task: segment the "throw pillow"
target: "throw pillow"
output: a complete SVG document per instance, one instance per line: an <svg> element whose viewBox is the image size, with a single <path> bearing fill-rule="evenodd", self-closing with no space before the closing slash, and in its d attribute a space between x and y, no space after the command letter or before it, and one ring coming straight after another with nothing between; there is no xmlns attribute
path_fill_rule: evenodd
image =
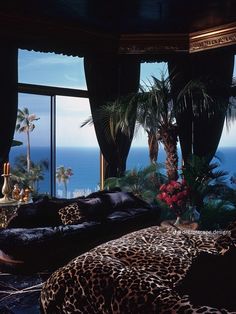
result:
<svg viewBox="0 0 236 314"><path fill-rule="evenodd" d="M64 207L59 210L59 215L63 224L65 225L72 224L76 224L82 222L84 219L84 217L81 212L78 204L77 203L73 203Z"/></svg>
<svg viewBox="0 0 236 314"><path fill-rule="evenodd" d="M103 217L107 215L107 211L105 206L101 199L102 198L96 197L92 198L86 198L82 200L77 201L77 205L78 204L82 214L88 220L99 220L103 219Z"/></svg>
<svg viewBox="0 0 236 314"><path fill-rule="evenodd" d="M150 208L150 205L146 202L135 196L134 193L121 191L122 192L110 193L105 193L103 196L104 203L113 210L118 210L116 209L122 210L130 208Z"/></svg>

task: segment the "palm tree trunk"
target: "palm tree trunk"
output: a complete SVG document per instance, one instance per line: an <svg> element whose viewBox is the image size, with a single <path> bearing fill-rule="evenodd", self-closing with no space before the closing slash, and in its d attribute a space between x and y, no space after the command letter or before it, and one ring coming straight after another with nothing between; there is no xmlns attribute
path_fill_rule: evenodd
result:
<svg viewBox="0 0 236 314"><path fill-rule="evenodd" d="M27 172L31 171L30 170L31 159L30 156L30 138L29 131L27 131Z"/></svg>
<svg viewBox="0 0 236 314"><path fill-rule="evenodd" d="M148 133L148 137L149 155L150 163L152 164L156 164L157 162L158 155L159 149L159 142L158 144L159 136L155 133L153 133L149 131Z"/></svg>
<svg viewBox="0 0 236 314"><path fill-rule="evenodd" d="M67 183L68 182L64 181L64 188L65 198L67 198Z"/></svg>
<svg viewBox="0 0 236 314"><path fill-rule="evenodd" d="M160 130L160 134L162 143L163 143L166 154L166 169L169 182L170 181L179 179L178 178L178 163L177 142L177 127L175 126L170 126L170 127L163 129Z"/></svg>

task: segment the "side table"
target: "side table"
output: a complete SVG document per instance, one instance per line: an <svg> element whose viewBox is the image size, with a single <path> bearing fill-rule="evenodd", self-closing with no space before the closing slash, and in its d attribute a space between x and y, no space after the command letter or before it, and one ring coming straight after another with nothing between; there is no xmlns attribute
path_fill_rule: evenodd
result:
<svg viewBox="0 0 236 314"><path fill-rule="evenodd" d="M0 228L5 228L9 220L12 216L16 214L17 210L20 205L19 202L15 201L17 202L1 203L0 204Z"/></svg>

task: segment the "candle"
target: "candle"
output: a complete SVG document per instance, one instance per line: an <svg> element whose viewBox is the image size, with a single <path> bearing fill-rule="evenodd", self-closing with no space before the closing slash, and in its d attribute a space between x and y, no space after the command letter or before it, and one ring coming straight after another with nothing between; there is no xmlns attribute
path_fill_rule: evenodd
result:
<svg viewBox="0 0 236 314"><path fill-rule="evenodd" d="M5 174L10 175L10 163L8 161L7 166L7 172L6 170L7 173Z"/></svg>
<svg viewBox="0 0 236 314"><path fill-rule="evenodd" d="M3 174L6 175L6 163L4 163Z"/></svg>

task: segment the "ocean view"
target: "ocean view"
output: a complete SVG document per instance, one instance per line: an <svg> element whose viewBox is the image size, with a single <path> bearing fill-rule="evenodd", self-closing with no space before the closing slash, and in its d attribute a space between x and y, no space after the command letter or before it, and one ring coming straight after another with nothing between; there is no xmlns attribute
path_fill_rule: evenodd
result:
<svg viewBox="0 0 236 314"><path fill-rule="evenodd" d="M57 150L56 166L72 167L73 174L68 183L68 197L73 197L81 193L87 194L96 190L99 188L99 176L100 172L99 167L99 148L77 148L59 147ZM236 164L235 160L236 152L236 147L220 147L217 152L216 156L220 158L220 162L217 160L220 164L220 169L230 172L228 178L230 178L236 171ZM127 162L127 169L142 168L149 165L148 148L144 147L135 147L130 150ZM50 160L50 151L49 147L31 147L31 159L35 162L45 159ZM13 167L16 155L26 154L26 147L15 147L11 149L10 158L10 162ZM39 188L39 192L43 193L49 191L49 170L45 174L45 181L40 181ZM163 164L165 161L165 152L161 146L159 153L158 162ZM57 182L57 196L63 196L63 186Z"/></svg>

